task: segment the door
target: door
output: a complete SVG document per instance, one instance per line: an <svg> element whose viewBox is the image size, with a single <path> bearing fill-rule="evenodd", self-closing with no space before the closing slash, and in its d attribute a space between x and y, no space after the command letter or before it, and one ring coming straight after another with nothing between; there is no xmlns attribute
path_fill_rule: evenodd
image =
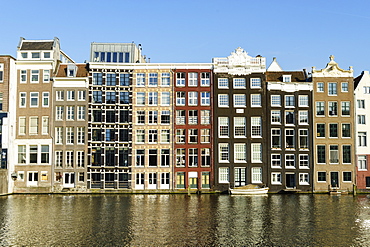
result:
<svg viewBox="0 0 370 247"><path fill-rule="evenodd" d="M38 172L28 172L28 175L27 186L37 186L38 184Z"/></svg>
<svg viewBox="0 0 370 247"><path fill-rule="evenodd" d="M246 184L246 168L235 168L235 172L234 176L235 176L234 178L235 182L234 186L236 187L245 186Z"/></svg>
<svg viewBox="0 0 370 247"><path fill-rule="evenodd" d="M197 189L198 188L197 183L197 178L192 177L188 179L191 181L189 181L190 183L190 188L193 189Z"/></svg>
<svg viewBox="0 0 370 247"><path fill-rule="evenodd" d="M339 172L330 172L331 180L331 187L334 188L339 188Z"/></svg>
<svg viewBox="0 0 370 247"><path fill-rule="evenodd" d="M73 173L64 173L64 183L63 187L69 188L73 188L75 183L75 174Z"/></svg>
<svg viewBox="0 0 370 247"><path fill-rule="evenodd" d="M149 180L148 189L157 189L157 173L149 173Z"/></svg>
<svg viewBox="0 0 370 247"><path fill-rule="evenodd" d="M294 188L296 187L295 174L286 174L286 187L289 188Z"/></svg>

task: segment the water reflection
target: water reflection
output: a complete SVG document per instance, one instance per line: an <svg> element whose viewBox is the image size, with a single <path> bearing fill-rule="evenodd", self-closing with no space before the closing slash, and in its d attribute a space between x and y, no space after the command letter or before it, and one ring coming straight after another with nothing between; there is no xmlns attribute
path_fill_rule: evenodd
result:
<svg viewBox="0 0 370 247"><path fill-rule="evenodd" d="M210 195L193 196L181 195L74 195L70 196L56 195L14 195L7 197L0 197L0 245L31 246L72 246L76 245L101 246L212 246L312 246L358 246L370 243L370 200L366 196L292 195L244 196Z"/></svg>

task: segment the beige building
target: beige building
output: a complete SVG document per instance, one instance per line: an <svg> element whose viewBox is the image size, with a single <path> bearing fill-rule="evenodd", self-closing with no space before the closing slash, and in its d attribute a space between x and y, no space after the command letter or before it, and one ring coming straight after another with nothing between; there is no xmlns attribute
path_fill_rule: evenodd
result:
<svg viewBox="0 0 370 247"><path fill-rule="evenodd" d="M351 67L347 70L340 69L333 56L330 56L330 61L324 69L318 70L313 67L312 74L312 79L314 88L313 93L314 110L313 115L313 124L315 133L313 138L314 156L314 192L341 191L352 191L355 183L355 140L354 105L355 107L354 96L353 71Z"/></svg>

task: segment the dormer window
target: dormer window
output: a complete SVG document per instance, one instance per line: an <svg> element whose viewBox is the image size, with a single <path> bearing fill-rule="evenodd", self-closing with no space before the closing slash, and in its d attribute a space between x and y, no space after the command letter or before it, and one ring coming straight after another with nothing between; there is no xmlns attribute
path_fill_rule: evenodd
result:
<svg viewBox="0 0 370 247"><path fill-rule="evenodd" d="M26 52L22 52L21 55L22 58L24 59L28 58L28 53Z"/></svg>
<svg viewBox="0 0 370 247"><path fill-rule="evenodd" d="M50 52L44 52L44 58L50 58Z"/></svg>
<svg viewBox="0 0 370 247"><path fill-rule="evenodd" d="M32 52L32 57L33 59L38 58L40 58L40 53L38 52Z"/></svg>
<svg viewBox="0 0 370 247"><path fill-rule="evenodd" d="M283 82L291 82L291 75L283 75Z"/></svg>
<svg viewBox="0 0 370 247"><path fill-rule="evenodd" d="M75 77L77 72L77 66L73 64L71 64L67 66L67 76L70 77Z"/></svg>

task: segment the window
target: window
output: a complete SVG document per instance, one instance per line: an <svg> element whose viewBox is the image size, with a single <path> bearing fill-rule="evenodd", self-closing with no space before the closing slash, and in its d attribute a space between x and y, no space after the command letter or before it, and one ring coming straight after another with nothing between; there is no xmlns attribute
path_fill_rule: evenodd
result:
<svg viewBox="0 0 370 247"><path fill-rule="evenodd" d="M114 92L106 92L106 104L115 104L116 102L116 93Z"/></svg>
<svg viewBox="0 0 370 247"><path fill-rule="evenodd" d="M26 107L26 92L20 92L20 97L19 106L22 107Z"/></svg>
<svg viewBox="0 0 370 247"><path fill-rule="evenodd" d="M236 88L244 88L246 87L246 83L245 78L234 78L233 81L233 87Z"/></svg>
<svg viewBox="0 0 370 247"><path fill-rule="evenodd" d="M274 149L280 149L281 147L281 130L279 129L271 129L271 139L272 137L271 143L271 147Z"/></svg>
<svg viewBox="0 0 370 247"><path fill-rule="evenodd" d="M363 87L364 91L364 94L370 94L370 86L365 86Z"/></svg>
<svg viewBox="0 0 370 247"><path fill-rule="evenodd" d="M67 92L67 101L74 101L75 99L75 91L74 90L70 90L68 91Z"/></svg>
<svg viewBox="0 0 370 247"><path fill-rule="evenodd" d="M202 148L201 151L201 165L204 166L210 166L211 162L210 149L208 148Z"/></svg>
<svg viewBox="0 0 370 247"><path fill-rule="evenodd" d="M24 59L28 58L28 53L26 52L22 52L21 55L22 58Z"/></svg>
<svg viewBox="0 0 370 247"><path fill-rule="evenodd" d="M170 143L170 130L164 129L166 130L161 130L161 143Z"/></svg>
<svg viewBox="0 0 370 247"><path fill-rule="evenodd" d="M185 166L185 148L179 148L177 149L176 150L176 166Z"/></svg>
<svg viewBox="0 0 370 247"><path fill-rule="evenodd" d="M366 120L365 115L360 115L356 116L358 117L358 124L366 124Z"/></svg>
<svg viewBox="0 0 370 247"><path fill-rule="evenodd" d="M367 160L366 155L359 155L358 158L358 169L361 170L367 170Z"/></svg>
<svg viewBox="0 0 370 247"><path fill-rule="evenodd" d="M109 73L107 74L106 75L106 85L109 86L115 86L116 84L116 74Z"/></svg>
<svg viewBox="0 0 370 247"><path fill-rule="evenodd" d="M201 178L202 184L202 188L205 189L209 189L210 187L210 172L202 172Z"/></svg>
<svg viewBox="0 0 370 247"><path fill-rule="evenodd" d="M317 85L317 92L324 92L324 83L322 82L318 82Z"/></svg>
<svg viewBox="0 0 370 247"><path fill-rule="evenodd" d="M158 130L154 129L150 130L149 129L148 138L148 142L151 143L157 143L158 141Z"/></svg>
<svg viewBox="0 0 370 247"><path fill-rule="evenodd" d="M357 107L360 109L365 109L365 100L357 100Z"/></svg>
<svg viewBox="0 0 370 247"><path fill-rule="evenodd" d="M234 144L234 162L246 162L246 144L244 143L236 143L238 144Z"/></svg>
<svg viewBox="0 0 370 247"><path fill-rule="evenodd" d="M219 162L229 162L229 144L227 143L219 143Z"/></svg>
<svg viewBox="0 0 370 247"><path fill-rule="evenodd" d="M200 111L201 113L201 124L210 124L210 110L202 110Z"/></svg>
<svg viewBox="0 0 370 247"><path fill-rule="evenodd" d="M234 94L234 107L246 107L246 95L244 94Z"/></svg>
<svg viewBox="0 0 370 247"><path fill-rule="evenodd" d="M253 167L251 168L252 178L252 183L262 183L262 168L260 167Z"/></svg>
<svg viewBox="0 0 370 247"><path fill-rule="evenodd" d="M43 70L43 81L44 83L48 83L50 79L50 70Z"/></svg>
<svg viewBox="0 0 370 247"><path fill-rule="evenodd" d="M250 85L251 88L261 88L261 79L259 78L251 78L250 81L251 84Z"/></svg>
<svg viewBox="0 0 370 247"><path fill-rule="evenodd" d="M261 105L261 95L259 94L251 94L251 107L260 107Z"/></svg>
<svg viewBox="0 0 370 247"><path fill-rule="evenodd" d="M49 146L47 145L41 145L41 163L47 164L48 162L49 164Z"/></svg>
<svg viewBox="0 0 370 247"><path fill-rule="evenodd" d="M29 127L29 134L32 135L37 135L38 133L38 117L36 116L34 117L30 117L29 120L30 120Z"/></svg>
<svg viewBox="0 0 370 247"><path fill-rule="evenodd" d="M237 137L246 137L246 118L244 117L234 117L234 136Z"/></svg>
<svg viewBox="0 0 370 247"><path fill-rule="evenodd" d="M309 185L309 174L307 173L299 173L299 184L302 185Z"/></svg>
<svg viewBox="0 0 370 247"><path fill-rule="evenodd" d="M328 102L329 106L329 116L337 116L338 111L337 102Z"/></svg>
<svg viewBox="0 0 370 247"><path fill-rule="evenodd" d="M185 73L183 72L179 72L181 73L176 73L176 86L185 86Z"/></svg>
<svg viewBox="0 0 370 247"><path fill-rule="evenodd" d="M80 168L84 167L85 159L84 151L77 151L76 154L77 152L77 157L76 164L77 162L77 167L81 167Z"/></svg>
<svg viewBox="0 0 370 247"><path fill-rule="evenodd" d="M185 104L185 92L176 92L176 105L178 106L182 105L183 107Z"/></svg>
<svg viewBox="0 0 370 247"><path fill-rule="evenodd" d="M186 111L184 110L176 110L176 124L185 124L186 122Z"/></svg>
<svg viewBox="0 0 370 247"><path fill-rule="evenodd" d="M202 72L201 75L201 86L210 86L210 73L206 72Z"/></svg>
<svg viewBox="0 0 370 247"><path fill-rule="evenodd" d="M124 73L122 74L120 74L120 79L119 77L120 82L120 86L129 86L130 84L130 74Z"/></svg>
<svg viewBox="0 0 370 247"><path fill-rule="evenodd" d="M274 107L280 107L281 105L281 96L279 95L271 95L271 106Z"/></svg>
<svg viewBox="0 0 370 247"><path fill-rule="evenodd" d="M25 135L26 133L26 117L19 117L19 135Z"/></svg>
<svg viewBox="0 0 370 247"><path fill-rule="evenodd" d="M42 116L42 134L45 135L49 134L49 117L47 116Z"/></svg>
<svg viewBox="0 0 370 247"><path fill-rule="evenodd" d="M63 144L63 128L61 127L56 127L55 130L55 144Z"/></svg>
<svg viewBox="0 0 370 247"><path fill-rule="evenodd" d="M285 138L286 148L289 149L294 149L295 147L294 137L295 137L294 129L286 129L285 132Z"/></svg>
<svg viewBox="0 0 370 247"><path fill-rule="evenodd" d="M262 162L262 144L260 143L253 143L251 144L251 148L252 156L251 154L252 159L252 163L258 163Z"/></svg>
<svg viewBox="0 0 370 247"><path fill-rule="evenodd" d="M56 106L56 120L63 120L63 116L64 108L63 106Z"/></svg>
<svg viewBox="0 0 370 247"><path fill-rule="evenodd" d="M358 146L361 147L366 147L367 145L367 132L358 132Z"/></svg>
<svg viewBox="0 0 370 247"><path fill-rule="evenodd" d="M328 86L328 95L337 95L337 84L336 82L332 82L330 83L329 81Z"/></svg>
<svg viewBox="0 0 370 247"><path fill-rule="evenodd" d="M281 173L279 172L274 172L272 173L271 174L271 183L274 184L281 184Z"/></svg>
<svg viewBox="0 0 370 247"><path fill-rule="evenodd" d="M157 87L158 85L158 74L156 73L149 73L149 86L152 87Z"/></svg>
<svg viewBox="0 0 370 247"><path fill-rule="evenodd" d="M38 107L39 93L37 92L31 92L30 95L30 106L33 107Z"/></svg>
<svg viewBox="0 0 370 247"><path fill-rule="evenodd" d="M158 150L156 149L149 149L149 162L148 166L151 167L156 167L158 164L158 153L157 155Z"/></svg>
<svg viewBox="0 0 370 247"><path fill-rule="evenodd" d="M143 149L137 149L136 152L136 166L144 166L145 162L145 150Z"/></svg>
<svg viewBox="0 0 370 247"><path fill-rule="evenodd" d="M170 92L162 92L161 95L161 105L164 106L169 106L170 104Z"/></svg>
<svg viewBox="0 0 370 247"><path fill-rule="evenodd" d="M290 125L294 124L293 125L295 124L294 111L285 111L285 123L286 125Z"/></svg>
<svg viewBox="0 0 370 247"><path fill-rule="evenodd" d="M92 84L95 85L102 85L103 78L103 74L101 73L93 73Z"/></svg>
<svg viewBox="0 0 370 247"><path fill-rule="evenodd" d="M145 141L145 130L139 129L141 130L136 130L136 142L139 143L144 143Z"/></svg>
<svg viewBox="0 0 370 247"><path fill-rule="evenodd" d="M218 106L221 107L229 107L229 102L228 95L226 94L219 94L218 97Z"/></svg>
<svg viewBox="0 0 370 247"><path fill-rule="evenodd" d="M36 145L30 145L29 148L29 161L31 164L35 164L38 163L38 158L37 160L38 152L38 146Z"/></svg>
<svg viewBox="0 0 370 247"><path fill-rule="evenodd" d="M39 70L31 70L31 83L38 83L39 81Z"/></svg>
<svg viewBox="0 0 370 247"><path fill-rule="evenodd" d="M210 104L210 92L201 92L201 105L204 106L209 106Z"/></svg>
<svg viewBox="0 0 370 247"><path fill-rule="evenodd" d="M163 110L165 111L161 111L161 124L170 124L170 111L168 110Z"/></svg>
<svg viewBox="0 0 370 247"><path fill-rule="evenodd" d="M18 145L18 163L21 164L25 164L26 162L26 145Z"/></svg>
<svg viewBox="0 0 370 247"><path fill-rule="evenodd" d="M317 163L325 164L326 162L326 149L325 145L318 145L317 148Z"/></svg>
<svg viewBox="0 0 370 247"><path fill-rule="evenodd" d="M274 168L281 168L281 155L279 154L272 154L271 157L271 166Z"/></svg>
<svg viewBox="0 0 370 247"><path fill-rule="evenodd" d="M226 78L218 78L218 88L227 88L229 87L228 83L228 79Z"/></svg>
<svg viewBox="0 0 370 247"><path fill-rule="evenodd" d="M26 83L27 81L27 71L25 70L21 70L20 74L21 82L22 83Z"/></svg>
<svg viewBox="0 0 370 247"><path fill-rule="evenodd" d="M189 153L189 167L197 167L198 165L198 149L196 148L190 148L188 149Z"/></svg>
<svg viewBox="0 0 370 247"><path fill-rule="evenodd" d="M307 126L308 122L308 111L299 111L299 124L306 124Z"/></svg>
<svg viewBox="0 0 370 247"><path fill-rule="evenodd" d="M116 139L116 130L114 129L105 129L105 141L115 141Z"/></svg>
<svg viewBox="0 0 370 247"><path fill-rule="evenodd" d="M40 53L38 52L32 52L31 55L32 58L40 58Z"/></svg>
<svg viewBox="0 0 370 247"><path fill-rule="evenodd" d="M198 129L189 129L189 143L198 143Z"/></svg>
<svg viewBox="0 0 370 247"><path fill-rule="evenodd" d="M330 145L330 150L329 155L330 163L335 164L339 163L339 154L338 145Z"/></svg>
<svg viewBox="0 0 370 247"><path fill-rule="evenodd" d="M144 175L146 174L142 173L136 173L136 185L144 185Z"/></svg>
<svg viewBox="0 0 370 247"><path fill-rule="evenodd" d="M119 140L124 142L128 142L129 140L129 129L125 128L126 129L119 129Z"/></svg>
<svg viewBox="0 0 370 247"><path fill-rule="evenodd" d="M77 119L80 120L85 120L85 106L77 106L77 114L78 112Z"/></svg>
<svg viewBox="0 0 370 247"><path fill-rule="evenodd" d="M198 110L189 110L188 113L189 113L188 124L198 124Z"/></svg>
<svg viewBox="0 0 370 247"><path fill-rule="evenodd" d="M210 143L210 129L201 129L201 143Z"/></svg>
<svg viewBox="0 0 370 247"><path fill-rule="evenodd" d="M283 75L283 82L291 82L291 75Z"/></svg>
<svg viewBox="0 0 370 247"><path fill-rule="evenodd" d="M129 104L130 102L129 96L129 92L121 92L119 93L120 99L120 104Z"/></svg>
<svg viewBox="0 0 370 247"><path fill-rule="evenodd" d="M161 149L161 161L160 165L163 167L168 167L170 164L170 149Z"/></svg>
<svg viewBox="0 0 370 247"><path fill-rule="evenodd" d="M343 163L346 164L351 164L351 146L349 145L344 145L342 146L343 158Z"/></svg>
<svg viewBox="0 0 370 247"><path fill-rule="evenodd" d="M309 148L308 144L309 144L308 142L309 138L308 133L308 129L299 129L299 148L302 149L307 149Z"/></svg>
<svg viewBox="0 0 370 247"><path fill-rule="evenodd" d="M73 144L74 142L74 127L66 127L66 144Z"/></svg>
<svg viewBox="0 0 370 247"><path fill-rule="evenodd" d="M251 136L254 137L262 137L262 130L261 121L261 117L251 117Z"/></svg>
<svg viewBox="0 0 370 247"><path fill-rule="evenodd" d="M308 95L300 95L299 98L299 106L302 107L308 107L309 105L308 99L309 101Z"/></svg>
<svg viewBox="0 0 370 247"><path fill-rule="evenodd" d="M341 85L341 91L344 92L348 92L348 88L349 90L348 85L349 85L348 82L342 82Z"/></svg>
<svg viewBox="0 0 370 247"><path fill-rule="evenodd" d="M145 85L145 73L137 73L136 76L136 86L139 87L144 87Z"/></svg>
<svg viewBox="0 0 370 247"><path fill-rule="evenodd" d="M349 123L347 124L342 124L342 138L346 138L351 137L350 123L349 125Z"/></svg>
<svg viewBox="0 0 370 247"><path fill-rule="evenodd" d="M93 122L102 122L102 110L93 110Z"/></svg>
<svg viewBox="0 0 370 247"><path fill-rule="evenodd" d="M329 137L333 137L337 138L338 136L338 124L334 123L335 124L329 124Z"/></svg>
<svg viewBox="0 0 370 247"><path fill-rule="evenodd" d="M343 182L351 182L352 180L352 172L343 172Z"/></svg>
<svg viewBox="0 0 370 247"><path fill-rule="evenodd" d="M281 114L280 110L271 110L271 124L281 124Z"/></svg>
<svg viewBox="0 0 370 247"><path fill-rule="evenodd" d="M56 151L55 154L55 166L59 168L61 168L63 164L63 151Z"/></svg>
<svg viewBox="0 0 370 247"><path fill-rule="evenodd" d="M300 155L299 156L299 164L300 168L309 168L309 155L307 154L302 154Z"/></svg>
<svg viewBox="0 0 370 247"><path fill-rule="evenodd" d="M66 167L73 167L74 156L74 152L72 151L66 151Z"/></svg>
<svg viewBox="0 0 370 247"><path fill-rule="evenodd" d="M185 173L183 172L177 172L176 175L176 188L180 189L184 189L185 187Z"/></svg>
<svg viewBox="0 0 370 247"><path fill-rule="evenodd" d="M157 124L158 120L158 111L148 111L148 123L151 124ZM141 118L143 117L142 115Z"/></svg>
<svg viewBox="0 0 370 247"><path fill-rule="evenodd" d="M293 95L289 95L285 96L285 106L288 107L293 107L295 106L294 97Z"/></svg>
<svg viewBox="0 0 370 247"><path fill-rule="evenodd" d="M342 116L350 116L350 102L344 101L342 102L341 103Z"/></svg>
<svg viewBox="0 0 370 247"><path fill-rule="evenodd" d="M93 91L93 103L102 103L102 91Z"/></svg>
<svg viewBox="0 0 370 247"><path fill-rule="evenodd" d="M219 124L219 137L229 137L229 121L228 117L220 117L218 118Z"/></svg>
<svg viewBox="0 0 370 247"><path fill-rule="evenodd" d="M193 87L198 85L198 74L193 72L189 73L188 74L188 86L190 87L194 86Z"/></svg>
<svg viewBox="0 0 370 247"><path fill-rule="evenodd" d="M190 106L194 106L198 105L198 93L196 92L188 92L188 105Z"/></svg>
<svg viewBox="0 0 370 247"><path fill-rule="evenodd" d="M325 102L316 102L316 115L319 116L325 116Z"/></svg>
<svg viewBox="0 0 370 247"><path fill-rule="evenodd" d="M145 92L137 92L136 95L136 105L143 105L141 106L145 105Z"/></svg>
<svg viewBox="0 0 370 247"><path fill-rule="evenodd" d="M318 182L326 182L326 172L318 172Z"/></svg>
<svg viewBox="0 0 370 247"><path fill-rule="evenodd" d="M129 110L121 110L120 109L119 114L120 123L129 123Z"/></svg>
<svg viewBox="0 0 370 247"><path fill-rule="evenodd" d="M161 76L161 86L170 86L170 73L162 73Z"/></svg>
<svg viewBox="0 0 370 247"><path fill-rule="evenodd" d="M68 106L66 107L67 113L66 120L74 120L74 114L75 116L74 110L75 110L74 106Z"/></svg>
<svg viewBox="0 0 370 247"><path fill-rule="evenodd" d="M229 168L227 167L220 167L219 170L219 183L229 183Z"/></svg>
<svg viewBox="0 0 370 247"><path fill-rule="evenodd" d="M77 144L84 144L85 142L85 128L83 127L77 127Z"/></svg>
<svg viewBox="0 0 370 247"><path fill-rule="evenodd" d="M295 168L295 155L293 154L286 154L285 157L285 164L286 168Z"/></svg>
<svg viewBox="0 0 370 247"><path fill-rule="evenodd" d="M325 124L316 124L316 134L317 132L316 136L319 137L325 137Z"/></svg>

